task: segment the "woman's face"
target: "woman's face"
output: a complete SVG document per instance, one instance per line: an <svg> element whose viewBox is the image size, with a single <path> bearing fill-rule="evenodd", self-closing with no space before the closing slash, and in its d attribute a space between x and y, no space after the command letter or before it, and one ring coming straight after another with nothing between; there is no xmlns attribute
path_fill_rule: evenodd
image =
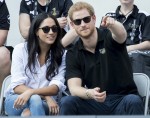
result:
<svg viewBox="0 0 150 118"><path fill-rule="evenodd" d="M58 32L57 34L58 29L56 25L54 20L51 18L46 18L41 24L39 27L39 28L36 34L39 38L39 42L40 46L42 44L49 44L47 45L52 44L55 42Z"/></svg>

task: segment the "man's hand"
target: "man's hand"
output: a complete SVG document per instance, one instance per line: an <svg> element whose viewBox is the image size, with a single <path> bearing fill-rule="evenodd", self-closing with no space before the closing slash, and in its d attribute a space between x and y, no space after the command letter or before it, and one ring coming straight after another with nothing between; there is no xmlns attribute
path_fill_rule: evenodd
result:
<svg viewBox="0 0 150 118"><path fill-rule="evenodd" d="M67 18L65 17L61 17L56 19L58 20L58 21L61 28L65 28L65 27L67 24Z"/></svg>
<svg viewBox="0 0 150 118"><path fill-rule="evenodd" d="M88 89L89 94L90 94L92 99L96 100L98 102L104 102L106 98L106 91L100 92L100 88L98 87L97 87L93 89Z"/></svg>
<svg viewBox="0 0 150 118"><path fill-rule="evenodd" d="M113 18L108 16L104 16L102 19L102 21L101 26L104 27L108 28L112 27L115 23L116 20Z"/></svg>

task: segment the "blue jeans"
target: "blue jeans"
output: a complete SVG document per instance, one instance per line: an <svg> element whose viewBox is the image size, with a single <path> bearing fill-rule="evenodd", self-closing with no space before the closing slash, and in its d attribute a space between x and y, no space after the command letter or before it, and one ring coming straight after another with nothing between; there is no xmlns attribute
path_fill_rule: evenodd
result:
<svg viewBox="0 0 150 118"><path fill-rule="evenodd" d="M78 97L74 96L66 96L61 99L60 106L60 115L127 115L132 114L136 115L140 114L144 114L144 105L142 100L140 96L132 94L128 94L130 95L121 96L117 95L108 95L106 98L105 102L101 103L96 101L92 99L86 100L88 99L82 99Z"/></svg>
<svg viewBox="0 0 150 118"><path fill-rule="evenodd" d="M22 112L25 108L29 108L30 112L31 112L31 116L32 116L48 115L49 113L49 109L47 104L44 100L43 101L39 95L32 95L28 101L23 107L22 109L17 109L17 111L14 107L13 109L14 101L17 99L18 95L16 94L11 94L7 96L5 100L5 112L6 112L8 116L20 116Z"/></svg>

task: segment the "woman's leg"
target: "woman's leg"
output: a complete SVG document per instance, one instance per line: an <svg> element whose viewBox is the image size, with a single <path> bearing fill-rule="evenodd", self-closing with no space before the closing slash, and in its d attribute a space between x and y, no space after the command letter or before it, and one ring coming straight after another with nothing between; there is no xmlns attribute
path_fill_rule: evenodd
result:
<svg viewBox="0 0 150 118"><path fill-rule="evenodd" d="M30 99L29 100L29 107L31 114L31 116L36 116L45 115L45 111L43 103L43 101L39 95L32 95Z"/></svg>
<svg viewBox="0 0 150 118"><path fill-rule="evenodd" d="M5 108L5 112L6 112L8 116L20 116L22 112L24 109L25 108L28 106L25 106L21 109L15 109L14 106L14 101L17 99L18 95L16 94L11 94L7 96L4 103Z"/></svg>

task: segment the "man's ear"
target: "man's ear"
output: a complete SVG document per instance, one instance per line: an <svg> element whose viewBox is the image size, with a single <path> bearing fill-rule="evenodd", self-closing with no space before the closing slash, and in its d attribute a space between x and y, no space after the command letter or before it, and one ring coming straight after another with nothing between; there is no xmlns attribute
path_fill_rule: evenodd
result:
<svg viewBox="0 0 150 118"><path fill-rule="evenodd" d="M71 20L70 25L71 28L69 29L74 28L74 24Z"/></svg>
<svg viewBox="0 0 150 118"><path fill-rule="evenodd" d="M92 18L95 22L96 25L96 15L93 15Z"/></svg>

